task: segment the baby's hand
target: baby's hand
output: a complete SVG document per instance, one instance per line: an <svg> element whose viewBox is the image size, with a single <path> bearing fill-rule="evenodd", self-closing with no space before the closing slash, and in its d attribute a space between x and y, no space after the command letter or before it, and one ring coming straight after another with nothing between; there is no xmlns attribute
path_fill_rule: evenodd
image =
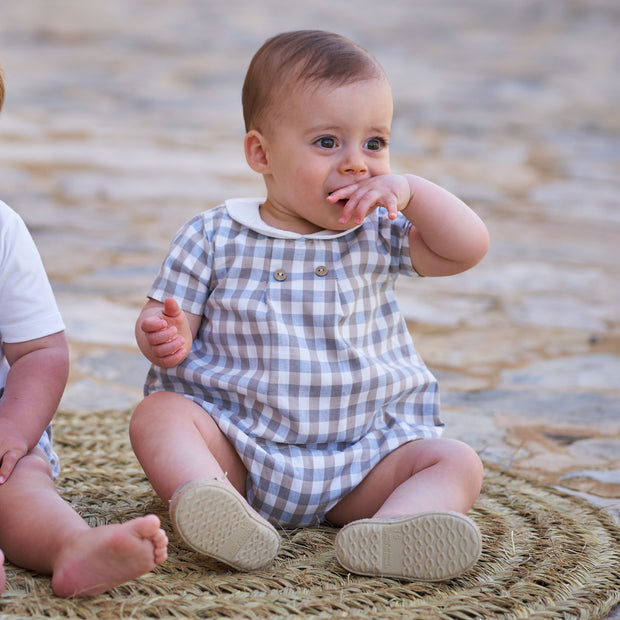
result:
<svg viewBox="0 0 620 620"><path fill-rule="evenodd" d="M152 306L145 308L138 322L137 337L142 350L146 357L153 363L158 366L167 368L175 366L185 359L191 348L192 342L192 337L187 317L174 298L169 298L164 301L163 305L155 302ZM140 338L140 331L144 337Z"/></svg>
<svg viewBox="0 0 620 620"><path fill-rule="evenodd" d="M10 421L6 420L0 419L0 484L3 484L9 477L13 471L15 466L20 459L28 453L28 445L26 440Z"/></svg>
<svg viewBox="0 0 620 620"><path fill-rule="evenodd" d="M383 207L387 210L389 219L396 219L398 212L402 210L408 205L411 198L410 185L404 176L392 174L375 176L352 184L335 191L326 199L334 204L340 200L347 200L342 212L339 222L345 225L353 216L355 224L361 224L367 215L379 207Z"/></svg>

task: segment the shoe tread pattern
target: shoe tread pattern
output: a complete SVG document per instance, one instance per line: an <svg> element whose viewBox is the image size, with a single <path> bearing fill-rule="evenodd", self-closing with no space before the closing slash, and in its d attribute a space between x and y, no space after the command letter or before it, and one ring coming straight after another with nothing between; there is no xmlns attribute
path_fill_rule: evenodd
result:
<svg viewBox="0 0 620 620"><path fill-rule="evenodd" d="M244 505L242 498L220 481L210 480L206 481L192 481L180 489L177 497L173 498L171 512L174 525L180 536L189 547L202 554L210 556L238 569L247 571L261 568L272 562L279 550L280 537L275 528L249 507Z"/></svg>
<svg viewBox="0 0 620 620"><path fill-rule="evenodd" d="M409 580L442 581L456 577L472 566L479 557L481 549L480 531L472 520L459 513L444 511L423 513L400 519L388 520L370 519L354 522L344 527L336 536L336 554L341 565L356 574L390 576Z"/></svg>

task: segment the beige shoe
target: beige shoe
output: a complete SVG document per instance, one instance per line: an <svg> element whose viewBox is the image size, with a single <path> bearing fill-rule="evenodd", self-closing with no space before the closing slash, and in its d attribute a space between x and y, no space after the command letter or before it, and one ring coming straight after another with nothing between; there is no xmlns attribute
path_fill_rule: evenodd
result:
<svg viewBox="0 0 620 620"><path fill-rule="evenodd" d="M273 561L280 549L280 536L274 527L251 508L239 494L227 484L218 479L200 479L188 482L176 491L170 502L170 514L174 528L186 544L193 550L221 561L239 570L248 571L265 567Z"/></svg>
<svg viewBox="0 0 620 620"><path fill-rule="evenodd" d="M472 566L479 558L481 551L481 537L479 529L471 519L460 513L449 511L432 511L395 519L364 519L349 523L340 530L335 539L336 556L341 565L352 573L393 577L409 580L432 581L444 581L456 577Z"/></svg>

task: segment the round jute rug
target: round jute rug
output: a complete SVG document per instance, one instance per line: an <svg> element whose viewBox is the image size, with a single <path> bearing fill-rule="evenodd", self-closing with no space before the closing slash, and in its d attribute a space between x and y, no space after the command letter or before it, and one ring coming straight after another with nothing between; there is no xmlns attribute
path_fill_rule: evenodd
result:
<svg viewBox="0 0 620 620"><path fill-rule="evenodd" d="M64 468L57 483L61 493L91 525L122 521L152 511L160 515L170 537L169 560L145 576L92 599L65 600L53 596L49 579L7 564L7 587L0 599L0 618L27 617L96 618L277 618L300 617L331 618L404 618L469 620L477 618L604 619L620 598L620 530L605 513L578 499L535 484L489 466L483 491L471 514L483 531L483 555L475 567L462 577L443 584L408 583L390 579L350 575L336 563L333 551L335 529L319 526L282 532L282 550L271 569L250 573L237 573L186 550L171 531L165 507L154 495L130 449L127 433L128 412L113 411L97 414L58 414L55 426L55 442Z"/></svg>

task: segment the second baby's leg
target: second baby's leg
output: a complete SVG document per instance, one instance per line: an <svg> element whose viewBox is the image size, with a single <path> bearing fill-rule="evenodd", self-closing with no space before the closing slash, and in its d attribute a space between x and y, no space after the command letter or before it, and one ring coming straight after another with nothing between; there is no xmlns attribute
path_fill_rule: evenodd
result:
<svg viewBox="0 0 620 620"><path fill-rule="evenodd" d="M130 422L130 436L133 449L155 491L164 502L168 502L179 487L192 480L208 478L221 478L226 472L226 478L239 493L245 497L246 469L233 447L212 418L195 402L179 394L167 392L156 392L145 398L136 409Z"/></svg>
<svg viewBox="0 0 620 620"><path fill-rule="evenodd" d="M3 565L4 563L4 556L1 550L0 551L0 593L4 591L5 586L6 582L6 573Z"/></svg>
<svg viewBox="0 0 620 620"><path fill-rule="evenodd" d="M114 523L91 528L69 503L61 498L52 480L49 462L40 449L35 447L31 452L20 459L7 481L0 485L0 545L10 560L17 565L40 573L53 575L52 588L57 595L64 597L97 595L109 589L146 573L165 560L167 553L167 538L156 515L146 515L121 524Z"/></svg>

